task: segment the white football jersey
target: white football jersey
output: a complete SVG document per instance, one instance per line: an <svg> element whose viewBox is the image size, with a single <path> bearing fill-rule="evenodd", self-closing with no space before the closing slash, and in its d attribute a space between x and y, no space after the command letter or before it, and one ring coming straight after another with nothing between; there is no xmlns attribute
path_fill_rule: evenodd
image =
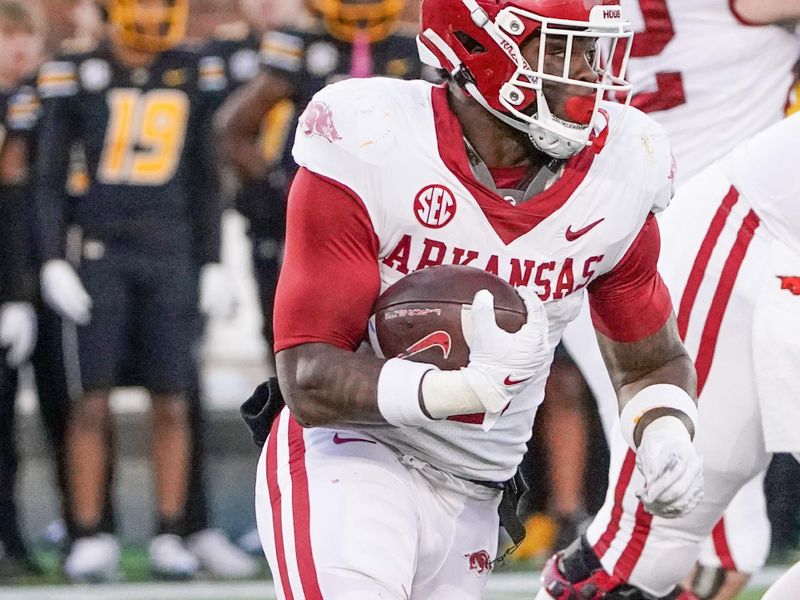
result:
<svg viewBox="0 0 800 600"><path fill-rule="evenodd" d="M800 113L796 113L771 126L765 131L742 143L719 162L719 167L725 178L745 197L758 215L764 227L777 239L800 255L800 169Z"/></svg>
<svg viewBox="0 0 800 600"><path fill-rule="evenodd" d="M300 121L293 153L299 165L350 188L363 202L379 243L379 266L382 291L412 271L439 264L465 264L492 272L514 285L529 285L546 304L554 348L565 326L579 313L587 284L614 268L631 246L651 212L661 211L671 200L673 164L667 138L660 126L637 110L611 104L604 106L606 118L596 144L571 160L559 180L538 196L526 213L483 188L471 174L459 123L447 108L447 89L422 82L373 79L342 81L319 92ZM418 429L364 428L400 452L416 456L440 468L469 479L503 481L512 476L525 451L537 407L543 399L550 360L530 386L515 399L488 432L482 425L482 415L439 421ZM319 198L320 210L325 211L324 198Z"/></svg>
<svg viewBox="0 0 800 600"><path fill-rule="evenodd" d="M667 131L677 160L679 181L684 181L730 151L738 143L752 136L783 117L793 79L792 68L800 56L800 36L780 26L751 26L741 23L732 11L730 0L620 0L626 17L636 30L627 77L634 87L633 105L654 117Z"/></svg>

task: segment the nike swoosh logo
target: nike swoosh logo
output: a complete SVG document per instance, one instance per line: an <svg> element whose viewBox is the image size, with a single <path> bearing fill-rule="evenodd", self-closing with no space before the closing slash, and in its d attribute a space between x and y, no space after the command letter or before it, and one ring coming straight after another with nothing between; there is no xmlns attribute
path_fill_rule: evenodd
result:
<svg viewBox="0 0 800 600"><path fill-rule="evenodd" d="M516 385L524 382L529 380L531 377L524 378L524 379L517 380L513 380L509 374L504 380L504 385L509 386Z"/></svg>
<svg viewBox="0 0 800 600"><path fill-rule="evenodd" d="M422 352L430 348L440 348L445 359L448 358L452 345L451 335L444 331L436 331L427 335L407 348L404 352L400 354L397 358L406 358Z"/></svg>
<svg viewBox="0 0 800 600"><path fill-rule="evenodd" d="M565 235L567 241L571 242L575 241L586 234L606 219L602 218L576 231L572 231L571 224L567 229Z"/></svg>
<svg viewBox="0 0 800 600"><path fill-rule="evenodd" d="M366 439L358 438L351 438L341 437L338 432L333 435L333 443L339 445L349 443L358 442L374 444L376 443L375 441Z"/></svg>

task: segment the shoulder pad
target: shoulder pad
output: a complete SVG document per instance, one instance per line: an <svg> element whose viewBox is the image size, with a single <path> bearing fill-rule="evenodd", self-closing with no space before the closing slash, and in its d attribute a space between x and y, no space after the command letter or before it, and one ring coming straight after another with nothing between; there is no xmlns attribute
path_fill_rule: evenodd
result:
<svg viewBox="0 0 800 600"><path fill-rule="evenodd" d="M39 93L42 99L73 96L78 93L78 87L77 68L74 62L67 60L59 60L46 63L40 68L37 81L37 85Z"/></svg>
<svg viewBox="0 0 800 600"><path fill-rule="evenodd" d="M304 64L304 55L305 41L302 36L294 32L280 31L272 31L265 34L262 41L261 51L262 59L265 65L281 70L295 73L302 71Z"/></svg>
<svg viewBox="0 0 800 600"><path fill-rule="evenodd" d="M667 208L674 194L676 167L668 137L663 127L649 116L636 108L611 102L603 102L603 109L608 115L609 135L607 145L635 164L640 165L636 176L646 178L646 191L649 211L659 213Z"/></svg>
<svg viewBox="0 0 800 600"><path fill-rule="evenodd" d="M14 92L10 97L8 101L7 112L7 120L9 127L12 131L30 131L34 129L38 120L40 115L41 103L38 95L33 87L29 86L23 86Z"/></svg>
<svg viewBox="0 0 800 600"><path fill-rule="evenodd" d="M228 84L228 80L225 67L225 62L220 56L205 56L200 58L198 66L198 88L203 92L218 92L227 88Z"/></svg>
<svg viewBox="0 0 800 600"><path fill-rule="evenodd" d="M215 29L213 37L217 40L222 41L228 41L237 42L244 41L248 36L250 32L250 28L247 23L241 21L221 24Z"/></svg>
<svg viewBox="0 0 800 600"><path fill-rule="evenodd" d="M405 120L413 120L398 100L396 85L408 85L410 91L413 83L381 78L368 79L352 79L330 85L317 94L301 116L297 128L293 153L297 163L319 174L339 180L356 189L360 180L365 177L369 168L388 164L392 159L393 152L397 147L399 138L413 126ZM402 95L409 100L409 106L414 100L414 91Z"/></svg>

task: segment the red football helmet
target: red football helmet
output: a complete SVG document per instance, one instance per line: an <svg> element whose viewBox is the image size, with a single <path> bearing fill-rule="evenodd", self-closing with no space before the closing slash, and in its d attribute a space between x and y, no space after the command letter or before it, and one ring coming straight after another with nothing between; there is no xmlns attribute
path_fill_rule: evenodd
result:
<svg viewBox="0 0 800 600"><path fill-rule="evenodd" d="M629 102L631 87L625 77L633 34L630 24L624 20L617 0L422 0L421 11L422 33L417 37L420 54L423 63L449 72L453 80L485 108L502 121L529 134L534 144L542 151L557 158L568 158L588 145L594 120L601 102L607 94L624 103ZM561 119L552 114L542 87L544 80L594 89L595 101L591 117L579 123ZM596 82L571 77L570 70L573 42L577 37L587 37L602 41L606 67L601 67L599 58L594 66L597 76ZM556 74L544 72L544 59L547 52L547 40L558 37L565 41L566 54L563 73ZM520 47L533 36L541 37L538 61L531 66L523 57Z"/></svg>

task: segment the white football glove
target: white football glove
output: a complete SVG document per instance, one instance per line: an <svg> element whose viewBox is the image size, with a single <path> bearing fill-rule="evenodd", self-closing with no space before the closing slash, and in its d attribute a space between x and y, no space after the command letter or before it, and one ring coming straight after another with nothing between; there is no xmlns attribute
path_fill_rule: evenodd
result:
<svg viewBox="0 0 800 600"><path fill-rule="evenodd" d="M702 461L697 455L688 431L683 423L677 417L668 416L658 418L647 426L642 435L642 439L637 452L636 463L645 480L644 487L636 493L647 511L656 516L667 518L675 518L688 514L698 505L703 496L703 468Z"/></svg>
<svg viewBox="0 0 800 600"><path fill-rule="evenodd" d="M226 267L218 263L211 263L203 266L200 273L200 308L204 315L210 318L229 319L235 315L237 308L237 301L234 289L234 283Z"/></svg>
<svg viewBox="0 0 800 600"><path fill-rule="evenodd" d="M543 304L536 294L526 287L518 287L517 291L524 301L527 311L527 321L517 333L507 333L496 324L493 295L487 290L481 290L475 295L471 310L473 332L468 366L461 371L465 381L481 402L489 414L499 414L540 372L551 351L548 317Z"/></svg>
<svg viewBox="0 0 800 600"><path fill-rule="evenodd" d="M0 307L0 346L7 348L6 363L13 368L17 368L28 360L35 346L37 331L37 322L35 310L30 303L22 302L11 302Z"/></svg>
<svg viewBox="0 0 800 600"><path fill-rule="evenodd" d="M82 325L87 325L91 319L92 300L72 266L64 260L54 259L45 263L40 273L41 293L47 304L63 317Z"/></svg>

